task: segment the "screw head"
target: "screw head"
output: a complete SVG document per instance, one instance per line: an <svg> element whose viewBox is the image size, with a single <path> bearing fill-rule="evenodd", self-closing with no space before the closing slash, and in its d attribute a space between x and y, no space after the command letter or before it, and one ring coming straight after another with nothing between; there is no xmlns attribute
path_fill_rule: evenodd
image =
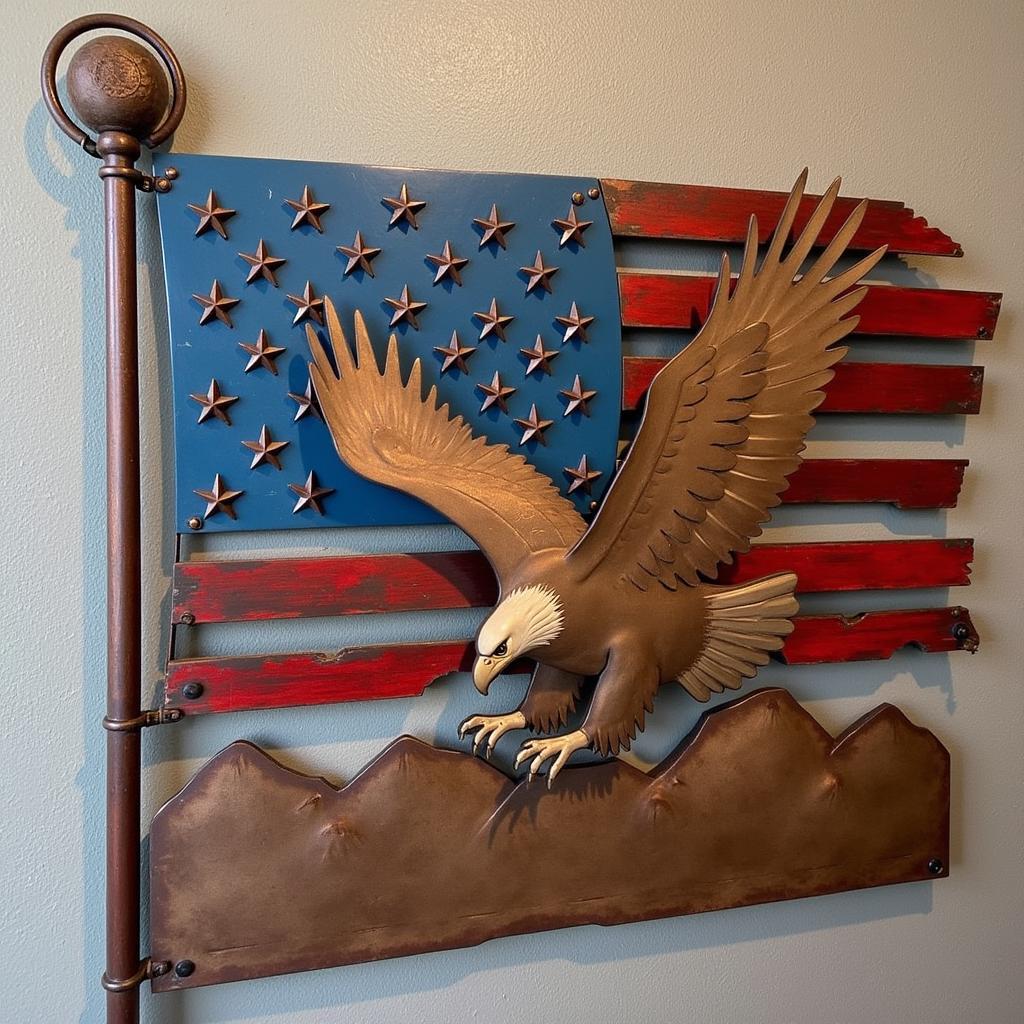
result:
<svg viewBox="0 0 1024 1024"><path fill-rule="evenodd" d="M190 530L197 531L202 529L203 521L199 516L192 516L187 520L187 524Z"/></svg>
<svg viewBox="0 0 1024 1024"><path fill-rule="evenodd" d="M589 198L596 201L600 196L600 191L598 187L591 187L588 191Z"/></svg>
<svg viewBox="0 0 1024 1024"><path fill-rule="evenodd" d="M171 965L170 961L152 961L150 967L150 974L154 977L159 977L168 973L171 969Z"/></svg>
<svg viewBox="0 0 1024 1024"><path fill-rule="evenodd" d="M970 630L966 624L962 622L958 622L953 626L952 633L953 636L956 640L961 642L967 639L970 635Z"/></svg>
<svg viewBox="0 0 1024 1024"><path fill-rule="evenodd" d="M195 965L193 961L187 959L183 959L175 964L174 969L176 975L181 978L186 978L192 975L195 970Z"/></svg>
<svg viewBox="0 0 1024 1024"><path fill-rule="evenodd" d="M989 336L989 331L987 327L982 326L977 329L977 337L980 339L987 339Z"/></svg>
<svg viewBox="0 0 1024 1024"><path fill-rule="evenodd" d="M941 874L943 871L945 866L942 860L938 858L931 858L927 864L927 869L931 874L936 875Z"/></svg>
<svg viewBox="0 0 1024 1024"><path fill-rule="evenodd" d="M181 624L188 625L193 625L195 622L195 615L190 612L185 612L180 615L179 620Z"/></svg>
<svg viewBox="0 0 1024 1024"><path fill-rule="evenodd" d="M170 166L165 169L165 177L173 181L179 177L179 171L176 167Z"/></svg>
<svg viewBox="0 0 1024 1024"><path fill-rule="evenodd" d="M573 204L579 206L584 202L584 197L582 192L577 191L572 193L571 200Z"/></svg>
<svg viewBox="0 0 1024 1024"><path fill-rule="evenodd" d="M184 698L190 700L195 700L202 696L204 688L201 683L192 681L184 684L181 691Z"/></svg>
<svg viewBox="0 0 1024 1024"><path fill-rule="evenodd" d="M170 181L165 177L160 177L155 180L154 185L155 190L160 193L166 193L170 191L171 187Z"/></svg>

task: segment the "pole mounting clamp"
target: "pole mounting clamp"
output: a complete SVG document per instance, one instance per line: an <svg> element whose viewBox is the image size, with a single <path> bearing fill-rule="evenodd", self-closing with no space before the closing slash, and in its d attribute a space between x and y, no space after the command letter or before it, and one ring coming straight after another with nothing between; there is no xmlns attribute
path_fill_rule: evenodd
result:
<svg viewBox="0 0 1024 1024"><path fill-rule="evenodd" d="M108 716L103 719L102 724L104 729L113 732L135 732L147 727L179 721L183 716L182 710L174 708L147 709L137 716L126 719L115 719Z"/></svg>

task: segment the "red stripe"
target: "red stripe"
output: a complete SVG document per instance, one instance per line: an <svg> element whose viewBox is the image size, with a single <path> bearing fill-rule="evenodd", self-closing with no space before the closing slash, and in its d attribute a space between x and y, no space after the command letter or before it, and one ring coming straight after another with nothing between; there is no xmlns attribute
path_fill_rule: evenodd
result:
<svg viewBox="0 0 1024 1024"><path fill-rule="evenodd" d="M886 502L905 509L940 508L955 508L968 460L912 459L822 459L804 461L790 479L790 485L781 498L784 503Z"/></svg>
<svg viewBox="0 0 1024 1024"><path fill-rule="evenodd" d="M744 242L750 215L757 215L761 242L767 241L779 218L788 194L779 192L603 179L602 186L613 234L619 236L739 243ZM852 249L872 250L886 243L894 253L962 256L960 245L899 202L874 200L870 200L863 222L851 244ZM840 196L820 236L819 244L826 244L860 200ZM794 232L801 231L820 197L805 195L794 224Z"/></svg>
<svg viewBox="0 0 1024 1024"><path fill-rule="evenodd" d="M439 677L455 671L467 671L472 664L473 645L457 642L356 648L329 655L310 653L263 655L171 661L168 666L164 704L194 714L263 709L416 696ZM978 640L965 608L873 612L854 620L841 616L800 616L782 654L788 664L849 661L888 658L902 646L915 645L931 653L974 648ZM201 688L192 700L183 696L183 687L191 682ZM516 671L529 671L529 663L513 666Z"/></svg>
<svg viewBox="0 0 1024 1024"><path fill-rule="evenodd" d="M853 617L831 615L798 617L795 621L795 627L782 652L782 660L788 664L809 664L888 659L902 647L913 646L930 653L977 649L978 637L966 609L957 607L936 609L905 609L870 613Z"/></svg>
<svg viewBox="0 0 1024 1024"><path fill-rule="evenodd" d="M817 411L833 413L947 414L976 414L980 408L983 380L983 368L974 366L961 366L846 362L837 365L834 378L825 388L825 399ZM626 357L623 361L623 409L637 408L654 377L669 360L652 357Z"/></svg>
<svg viewBox="0 0 1024 1024"><path fill-rule="evenodd" d="M173 623L245 621L490 606L497 598L494 574L479 551L422 555L405 554L239 561L197 561L176 564L174 574L172 619ZM870 589L895 589L968 585L974 544L969 540L931 539L927 540L843 542L776 545L760 543L723 570L718 581L736 583L779 571L797 571L800 593Z"/></svg>
<svg viewBox="0 0 1024 1024"><path fill-rule="evenodd" d="M1001 293L869 285L868 292L855 311L859 322L853 334L954 339L992 338L1000 311ZM622 326L695 330L701 326L710 311L717 281L716 277L664 273L660 274L619 270L619 279Z"/></svg>

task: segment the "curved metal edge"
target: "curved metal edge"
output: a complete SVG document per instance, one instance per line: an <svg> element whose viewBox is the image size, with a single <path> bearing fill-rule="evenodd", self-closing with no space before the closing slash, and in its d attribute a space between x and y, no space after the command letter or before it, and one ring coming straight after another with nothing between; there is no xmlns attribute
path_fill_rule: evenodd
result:
<svg viewBox="0 0 1024 1024"><path fill-rule="evenodd" d="M121 30L146 42L159 56L170 78L172 101L171 106L159 126L146 138L140 141L148 148L155 148L168 139L182 121L187 101L187 89L183 70L174 52L162 37L143 23L126 16L111 14L97 14L82 17L69 22L52 37L44 52L40 72L42 96L47 109L60 129L92 156L98 157L95 141L70 118L59 97L56 84L57 65L64 51L73 40L88 32L103 29Z"/></svg>

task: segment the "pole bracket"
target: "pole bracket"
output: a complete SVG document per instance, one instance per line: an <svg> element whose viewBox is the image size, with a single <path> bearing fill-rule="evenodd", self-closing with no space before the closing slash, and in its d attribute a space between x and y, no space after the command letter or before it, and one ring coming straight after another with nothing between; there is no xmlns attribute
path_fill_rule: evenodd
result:
<svg viewBox="0 0 1024 1024"><path fill-rule="evenodd" d="M161 976L169 972L171 965L169 961L154 961L147 957L140 962L138 969L129 977L125 979L112 979L105 971L101 977L101 985L107 992L116 993L124 993L139 988L144 981Z"/></svg>
<svg viewBox="0 0 1024 1024"><path fill-rule="evenodd" d="M102 724L105 729L112 732L135 732L147 727L179 721L183 716L182 710L174 708L160 708L143 711L140 715L126 719L115 719L108 716L103 719Z"/></svg>

